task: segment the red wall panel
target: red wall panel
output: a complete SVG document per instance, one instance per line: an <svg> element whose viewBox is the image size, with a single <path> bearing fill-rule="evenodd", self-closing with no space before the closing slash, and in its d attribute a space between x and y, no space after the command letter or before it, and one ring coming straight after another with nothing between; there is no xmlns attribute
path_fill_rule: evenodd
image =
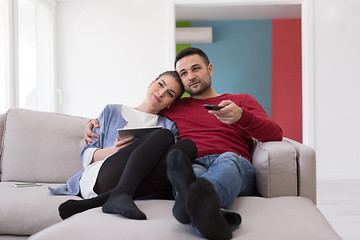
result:
<svg viewBox="0 0 360 240"><path fill-rule="evenodd" d="M272 94L271 115L273 120L279 124L283 130L284 136L293 139L302 143L302 95L301 52L301 19L274 19L272 23Z"/></svg>

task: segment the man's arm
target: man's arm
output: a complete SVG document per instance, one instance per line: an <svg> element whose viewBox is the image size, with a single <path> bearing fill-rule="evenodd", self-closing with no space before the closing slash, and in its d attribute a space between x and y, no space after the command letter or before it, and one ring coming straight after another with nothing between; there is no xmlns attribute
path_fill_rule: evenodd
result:
<svg viewBox="0 0 360 240"><path fill-rule="evenodd" d="M242 115L243 109L230 100L224 100L218 105L223 107L225 107L219 110L209 110L210 115L211 114L214 114L220 121L226 124L232 124L240 120L240 119Z"/></svg>
<svg viewBox="0 0 360 240"><path fill-rule="evenodd" d="M86 146L88 142L93 143L96 141L92 138L90 137L99 138L100 136L92 131L93 127L98 128L99 128L99 124L97 119L91 119L88 123L85 128L84 135L83 143L85 147Z"/></svg>
<svg viewBox="0 0 360 240"><path fill-rule="evenodd" d="M222 122L228 124L238 124L245 130L249 133L249 135L263 142L268 141L281 141L283 136L281 128L270 118L268 116L259 103L255 99L248 95L245 102L244 101L244 106L239 106L233 102L229 100L225 100L220 103L219 106L223 106L225 107L217 111L209 111L209 113L213 114Z"/></svg>
<svg viewBox="0 0 360 240"><path fill-rule="evenodd" d="M101 160L103 160L109 156L112 155L121 149L127 146L133 142L135 138L134 137L130 137L119 139L119 137L117 137L116 141L115 139L114 145L106 148L98 148L98 145L96 150L93 153L91 157L91 161L88 162L90 163L95 162ZM99 119L91 119L88 123L85 128L83 141L85 146L89 144L97 142L92 137L96 138L100 138L100 135L94 132L93 131L93 127L98 128L100 127L98 120ZM104 116L104 112L99 116Z"/></svg>

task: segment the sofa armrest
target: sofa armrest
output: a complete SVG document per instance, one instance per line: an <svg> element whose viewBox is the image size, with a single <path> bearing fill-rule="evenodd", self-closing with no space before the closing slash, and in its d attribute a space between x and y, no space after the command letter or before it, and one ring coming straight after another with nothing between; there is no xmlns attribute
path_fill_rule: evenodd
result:
<svg viewBox="0 0 360 240"><path fill-rule="evenodd" d="M264 197L294 196L298 196L297 181L297 173L296 152L294 147L288 143L283 141L273 141L269 142L258 142L254 150L252 163L256 171L256 184L258 193Z"/></svg>
<svg viewBox="0 0 360 240"><path fill-rule="evenodd" d="M298 195L305 197L313 201L315 205L317 200L316 197L317 192L316 187L316 155L314 149L310 147L290 139L284 137L283 141L288 143L292 145L295 149L297 154L297 158L298 180Z"/></svg>
<svg viewBox="0 0 360 240"><path fill-rule="evenodd" d="M0 114L0 167L1 165L1 159L3 144L3 133L4 129L5 119L6 114L5 113L1 113L3 114ZM1 174L1 167L0 169L0 176Z"/></svg>
<svg viewBox="0 0 360 240"><path fill-rule="evenodd" d="M307 146L292 140L285 138L280 142L258 142L254 150L253 157L253 164L256 171L256 184L259 194L264 197L295 196L302 196L308 198L316 205L316 168L315 153L313 149Z"/></svg>

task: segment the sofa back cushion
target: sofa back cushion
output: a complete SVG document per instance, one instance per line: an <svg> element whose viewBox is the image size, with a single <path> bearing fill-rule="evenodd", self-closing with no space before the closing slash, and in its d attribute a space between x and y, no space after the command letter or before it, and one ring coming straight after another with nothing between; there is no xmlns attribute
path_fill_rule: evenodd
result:
<svg viewBox="0 0 360 240"><path fill-rule="evenodd" d="M86 126L88 119L84 118L53 113L43 112L21 109L10 109L6 115L3 139L3 150L1 156L1 181L20 181L43 182L53 183L58 182L66 182L66 180L82 168L80 157L80 153L83 147L82 143L84 128Z"/></svg>

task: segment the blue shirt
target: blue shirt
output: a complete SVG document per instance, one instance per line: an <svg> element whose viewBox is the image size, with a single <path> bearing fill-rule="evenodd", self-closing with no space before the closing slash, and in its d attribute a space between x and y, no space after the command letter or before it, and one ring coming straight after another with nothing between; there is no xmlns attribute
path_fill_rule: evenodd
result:
<svg viewBox="0 0 360 240"><path fill-rule="evenodd" d="M103 149L112 146L117 138L117 129L122 128L127 124L127 121L123 118L122 113L122 105L118 104L112 104L106 106L101 113L98 119L99 124L99 128L93 128L93 131L99 135L99 138L92 138L96 141L94 143L90 143L81 150L80 158L83 162L83 156L86 149L91 148L98 148ZM80 191L79 181L85 169L82 169L69 179L67 180L66 184L60 187L56 188L49 188L50 193L54 195L78 195ZM176 141L178 137L178 130L175 123L168 119L162 116L159 116L157 126L162 126L172 131L173 135Z"/></svg>

